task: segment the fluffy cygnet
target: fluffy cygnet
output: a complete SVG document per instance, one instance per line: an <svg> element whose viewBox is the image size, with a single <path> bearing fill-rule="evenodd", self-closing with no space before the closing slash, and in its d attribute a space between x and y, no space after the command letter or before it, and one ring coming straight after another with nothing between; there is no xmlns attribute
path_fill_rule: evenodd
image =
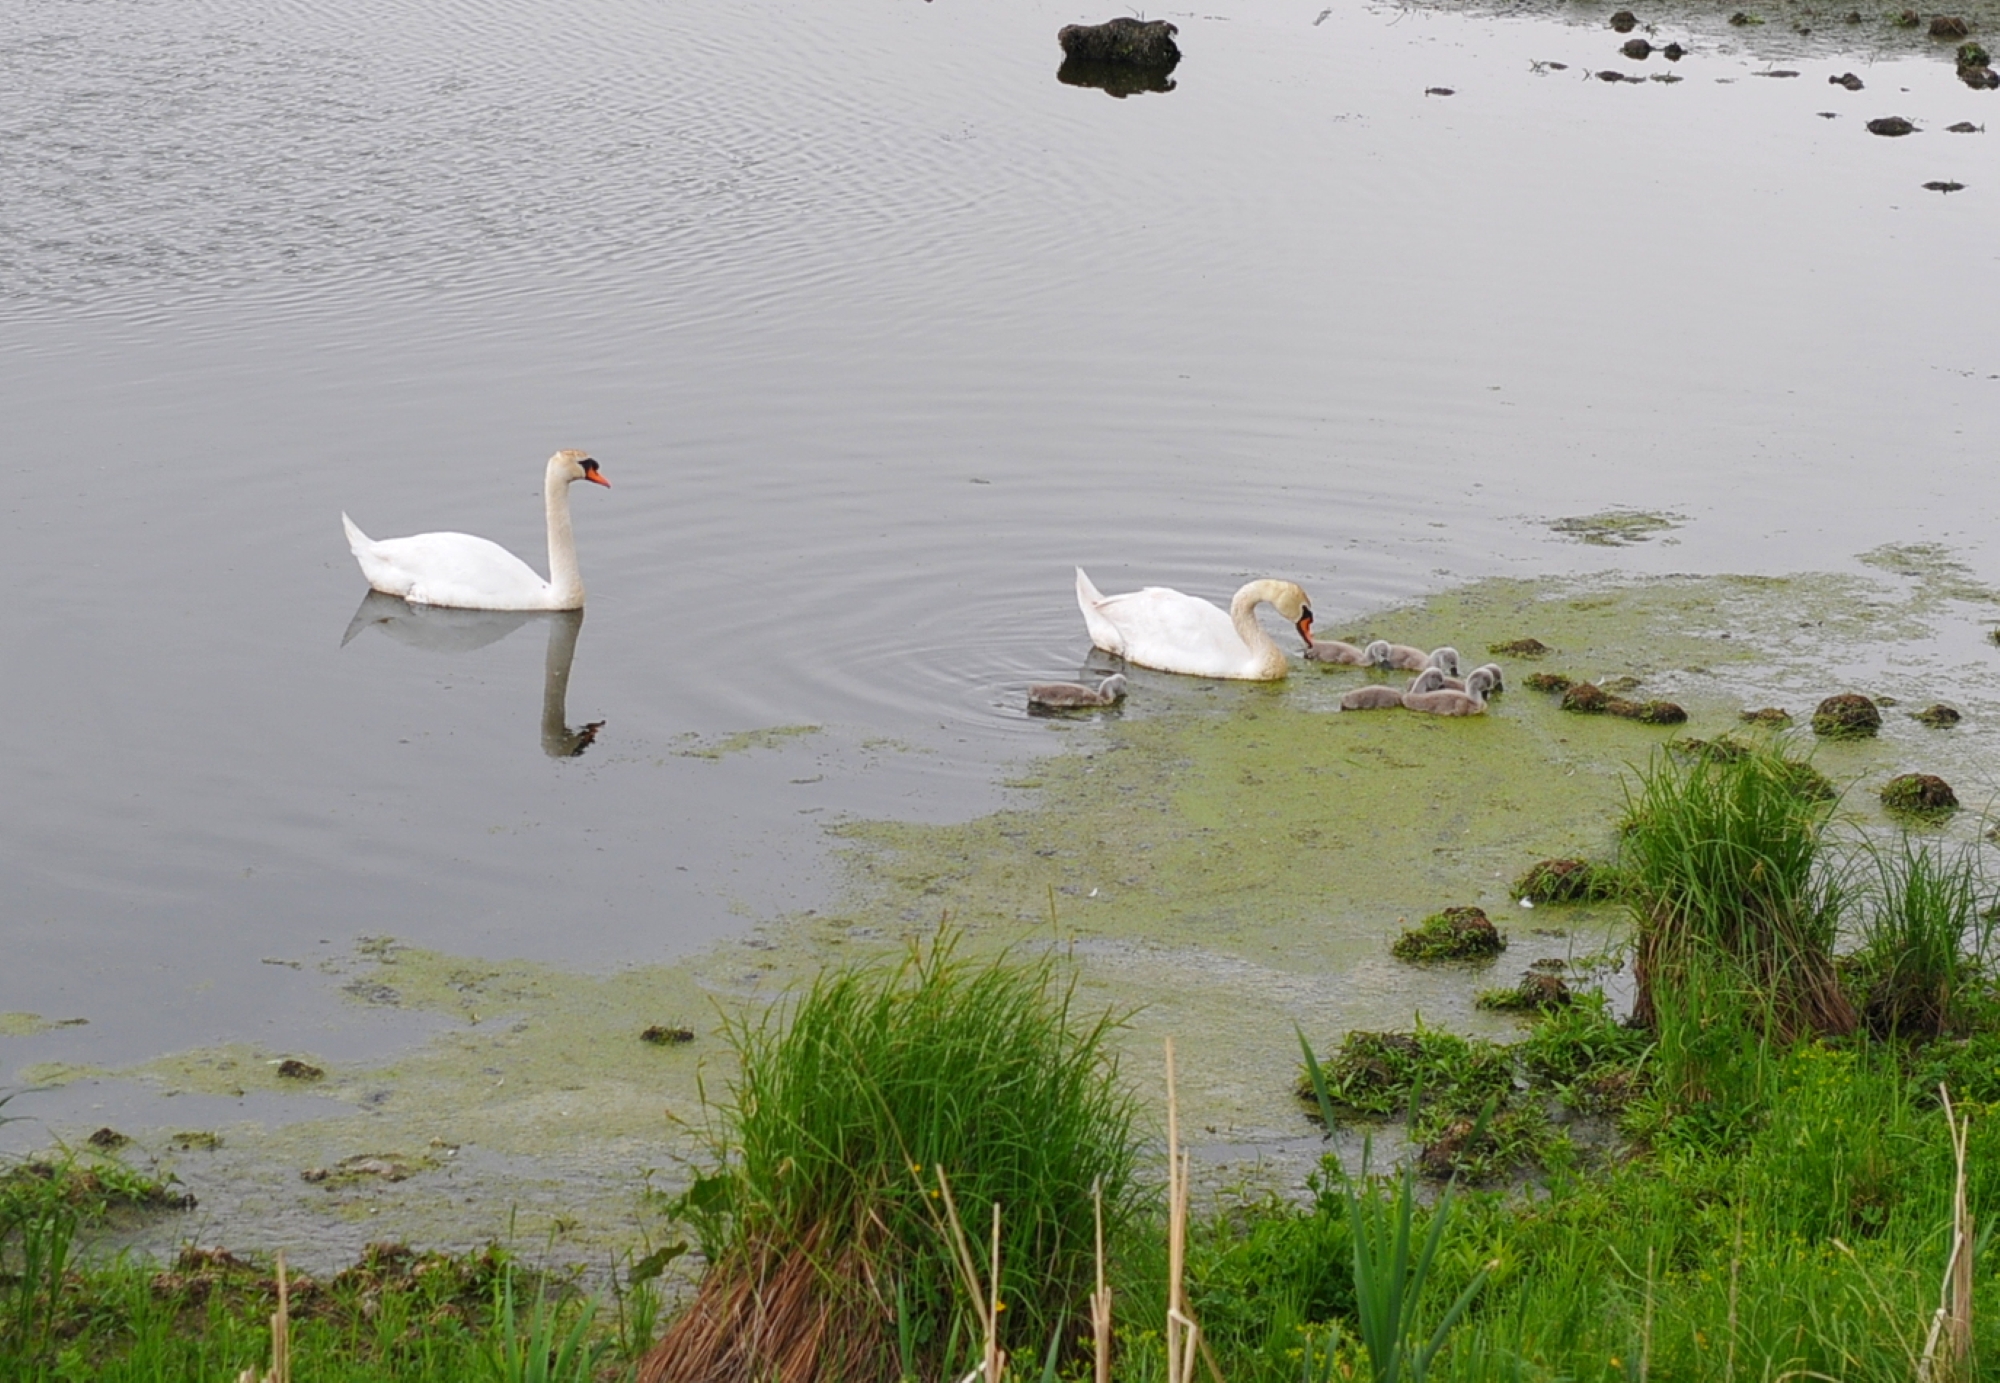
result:
<svg viewBox="0 0 2000 1383"><path fill-rule="evenodd" d="M1344 665L1366 665L1371 661L1365 649L1338 640L1324 641L1315 640L1303 655L1308 661Z"/></svg>
<svg viewBox="0 0 2000 1383"><path fill-rule="evenodd" d="M1434 715L1463 716L1483 714L1486 710L1486 695L1492 686L1491 677L1483 668L1474 671L1466 680L1465 690L1459 691L1445 687L1443 674L1437 669L1426 670L1412 685L1412 689L1401 698L1406 709Z"/></svg>
<svg viewBox="0 0 2000 1383"><path fill-rule="evenodd" d="M1028 703L1031 708L1050 710L1082 709L1113 705L1126 695L1126 678L1121 674L1114 674L1105 678L1094 688L1082 684L1065 682L1033 685L1028 690Z"/></svg>
<svg viewBox="0 0 2000 1383"><path fill-rule="evenodd" d="M1415 647L1378 640L1369 644L1364 651L1365 660L1378 667L1411 671L1421 671L1427 668L1439 668L1449 676L1456 676L1459 671L1459 656L1456 650L1448 646L1438 648L1429 653Z"/></svg>

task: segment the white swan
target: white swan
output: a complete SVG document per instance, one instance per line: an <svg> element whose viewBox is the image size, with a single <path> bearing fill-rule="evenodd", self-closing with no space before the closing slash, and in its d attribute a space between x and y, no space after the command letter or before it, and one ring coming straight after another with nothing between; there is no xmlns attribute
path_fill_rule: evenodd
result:
<svg viewBox="0 0 2000 1383"><path fill-rule="evenodd" d="M1226 614L1212 603L1168 588L1153 587L1109 597L1102 595L1079 566L1076 572L1077 598L1093 645L1143 666L1182 674L1244 680L1278 680L1288 675L1288 658L1259 625L1254 612L1257 604L1268 603L1297 628L1310 648L1312 613L1306 592L1292 582L1268 579L1253 581L1238 589Z"/></svg>
<svg viewBox="0 0 2000 1383"><path fill-rule="evenodd" d="M546 581L519 558L487 539L454 532L437 532L380 541L369 539L344 512L341 517L353 553L372 589L419 604L481 610L566 610L582 608L586 596L576 561L568 498L568 485L580 479L609 487L596 462L582 451L564 450L551 457L544 476L550 574Z"/></svg>

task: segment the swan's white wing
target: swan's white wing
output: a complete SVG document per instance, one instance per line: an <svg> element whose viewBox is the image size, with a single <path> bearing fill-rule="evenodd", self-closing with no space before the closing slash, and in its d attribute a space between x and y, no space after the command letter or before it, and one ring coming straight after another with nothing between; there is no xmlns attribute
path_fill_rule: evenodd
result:
<svg viewBox="0 0 2000 1383"><path fill-rule="evenodd" d="M440 532L387 540L368 540L349 522L350 547L372 588L416 603L474 609L517 610L549 608L549 584L528 565L494 542L464 533Z"/></svg>
<svg viewBox="0 0 2000 1383"><path fill-rule="evenodd" d="M1150 587L1141 591L1101 598L1094 607L1098 617L1115 631L1118 647L1099 644L1133 662L1161 670L1201 676L1240 677L1256 657L1238 635L1228 614L1210 602L1168 588Z"/></svg>

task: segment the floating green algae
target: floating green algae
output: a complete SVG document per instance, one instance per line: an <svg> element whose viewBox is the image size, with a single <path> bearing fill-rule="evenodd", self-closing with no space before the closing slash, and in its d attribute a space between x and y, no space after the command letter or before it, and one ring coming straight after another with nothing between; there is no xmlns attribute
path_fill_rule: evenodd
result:
<svg viewBox="0 0 2000 1383"><path fill-rule="evenodd" d="M816 725L787 725L750 730L715 738L708 738L692 735L682 737L682 746L675 752L682 756L717 760L742 752L780 747L789 740L821 733L823 727Z"/></svg>
<svg viewBox="0 0 2000 1383"><path fill-rule="evenodd" d="M1259 1156L1305 1135L1292 1099L1296 1022L1319 1045L1350 1031L1407 1027L1412 1017L1471 1033L1507 1034L1510 1020L1475 1010L1476 987L1517 981L1532 962L1604 949L1625 924L1616 902L1522 909L1509 887L1532 862L1553 857L1610 858L1628 774L1680 733L1613 718L1564 716L1551 696L1513 689L1478 718L1340 714L1339 696L1379 674L1307 667L1280 685L1218 683L1137 671L1125 716L1050 728L1063 747L1016 772L1008 807L965 822L848 821L835 827L839 874L821 907L681 962L589 976L524 962L449 956L373 937L328 978L359 1004L432 1013L446 1030L386 1064L335 1064L309 1088L276 1078L277 1045L177 1054L121 1074L190 1093L280 1093L321 1114L276 1126L220 1126L221 1147L160 1152L200 1189L215 1232L245 1246L296 1244L322 1231L469 1246L495 1234L554 1235L578 1258L628 1244L647 1223L638 1192L649 1168L671 1185L708 1096L725 1090L731 1059L716 1030L729 1012L756 1010L830 960L889 951L951 919L971 949L1059 947L1082 1005L1134 1013L1122 1036L1128 1071L1148 1099L1158 1094L1159 1039L1180 1039L1183 1117L1217 1155ZM1808 706L1849 680L1918 704L1946 695L1969 709L1965 726L1944 738L1900 717L1875 741L1819 746L1814 762L1839 783L1924 767L1947 738L1958 781L2000 780L2000 749L1983 730L1984 667L1942 662L1924 643L1961 635L1980 658L1993 656L1968 619L1966 573L1938 563L1877 574L1482 582L1351 623L1405 643L1473 648L1530 636L1562 651L1566 669L1686 706L1694 736L1719 737L1747 706ZM1484 976L1399 966L1387 954L1395 934L1443 905L1481 906L1513 936L1515 948ZM304 1183L300 1173L389 1152L408 1160L410 1176ZM768 746L801 729L785 727L710 743L717 753ZM656 1025L692 1027L694 1042L658 1047L641 1037ZM1850 795L1847 809L1887 823L1871 793ZM1987 823L1968 811L1952 829L1974 837Z"/></svg>

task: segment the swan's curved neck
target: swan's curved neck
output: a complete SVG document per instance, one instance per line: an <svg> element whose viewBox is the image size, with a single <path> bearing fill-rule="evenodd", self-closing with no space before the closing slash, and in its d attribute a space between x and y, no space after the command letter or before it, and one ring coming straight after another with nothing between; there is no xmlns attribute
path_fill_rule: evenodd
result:
<svg viewBox="0 0 2000 1383"><path fill-rule="evenodd" d="M585 592L577 564L570 512L568 479L552 466L545 479L545 501L548 537L551 609L578 608L583 602Z"/></svg>
<svg viewBox="0 0 2000 1383"><path fill-rule="evenodd" d="M1242 587L1232 599L1229 613L1238 636L1252 653L1261 675L1270 676L1273 670L1287 667L1287 657L1259 623L1254 612L1259 603L1275 603L1280 583L1265 580L1252 582Z"/></svg>

